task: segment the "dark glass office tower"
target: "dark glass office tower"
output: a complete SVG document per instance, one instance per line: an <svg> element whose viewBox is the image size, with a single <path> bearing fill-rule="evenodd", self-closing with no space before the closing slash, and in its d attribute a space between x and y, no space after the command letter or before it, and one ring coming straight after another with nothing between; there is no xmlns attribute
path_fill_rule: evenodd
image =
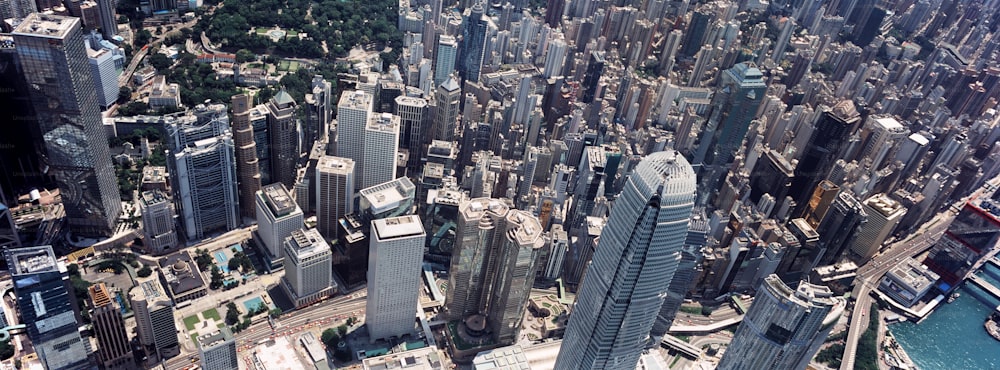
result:
<svg viewBox="0 0 1000 370"><path fill-rule="evenodd" d="M470 15L464 21L462 34L463 38L461 42L460 53L458 65L458 71L463 80L478 81L485 53L485 47L488 30L488 21L484 19L484 11L482 5L478 3L472 6Z"/></svg>
<svg viewBox="0 0 1000 370"><path fill-rule="evenodd" d="M90 71L79 18L34 13L30 15L14 30L13 35L25 78L31 87L30 96L36 112L39 131L46 150L43 161L58 184L68 223L72 231L86 235L110 235L121 212L121 203L105 130L100 114L93 79Z"/></svg>

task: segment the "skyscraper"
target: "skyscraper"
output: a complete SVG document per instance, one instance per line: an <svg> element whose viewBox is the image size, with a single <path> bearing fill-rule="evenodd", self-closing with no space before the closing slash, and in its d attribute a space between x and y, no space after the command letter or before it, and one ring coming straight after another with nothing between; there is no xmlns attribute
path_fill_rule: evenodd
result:
<svg viewBox="0 0 1000 370"><path fill-rule="evenodd" d="M651 154L640 161L629 176L603 231L591 265L584 278L569 320L565 336L555 365L555 369L634 369L649 337L651 328L658 314L680 259L680 253L686 237L696 189L695 174L686 159L678 151L670 150Z"/></svg>
<svg viewBox="0 0 1000 370"><path fill-rule="evenodd" d="M285 240L294 231L302 228L304 219L302 211L292 198L291 195L282 183L276 183L263 187L256 195L256 217L258 224L257 233L264 248L267 252L269 265L272 270L280 266L284 256L282 251Z"/></svg>
<svg viewBox="0 0 1000 370"><path fill-rule="evenodd" d="M354 163L354 178L359 180L364 172L363 164L364 152L364 138L365 128L373 112L372 103L373 105L372 95L359 90L359 91L344 92L341 96L337 109L337 141L336 149L337 156L351 159ZM363 188L359 181L355 181L353 191Z"/></svg>
<svg viewBox="0 0 1000 370"><path fill-rule="evenodd" d="M414 215L408 215L371 221L371 237L368 264L368 291L365 321L371 341L396 337L401 337L414 331L421 281L420 277L423 258L423 251L426 235L419 217Z"/></svg>
<svg viewBox="0 0 1000 370"><path fill-rule="evenodd" d="M102 35L106 40L110 40L118 34L117 24L118 20L116 14L115 4L118 3L111 0L96 0L100 19L99 21Z"/></svg>
<svg viewBox="0 0 1000 370"><path fill-rule="evenodd" d="M598 85L606 63L604 51L592 51L582 84L583 92L581 102L590 104L589 103L593 102L596 96Z"/></svg>
<svg viewBox="0 0 1000 370"><path fill-rule="evenodd" d="M819 266L829 265L837 262L848 248L853 245L859 231L868 220L866 209L849 191L843 191L838 193L816 229L820 236L818 243L822 254Z"/></svg>
<svg viewBox="0 0 1000 370"><path fill-rule="evenodd" d="M189 241L202 239L214 232L224 232L236 228L240 223L238 208L236 168L233 142L225 105L217 104L208 106L199 106L192 112L164 125L168 134L168 165L179 215Z"/></svg>
<svg viewBox="0 0 1000 370"><path fill-rule="evenodd" d="M92 235L110 235L121 212L121 203L105 129L99 112L94 80L88 70L88 62L79 18L32 13L12 32L25 78L31 87L30 94L38 119L38 128L44 142L45 151L43 161L58 185L67 220L72 231Z"/></svg>
<svg viewBox="0 0 1000 370"><path fill-rule="evenodd" d="M317 228L325 238L332 240L337 238L339 229L338 220L353 211L353 197L355 185L354 174L354 163L351 159L331 156L324 156L319 159L316 169L316 196L317 202L316 206Z"/></svg>
<svg viewBox="0 0 1000 370"><path fill-rule="evenodd" d="M484 9L482 3L476 2L471 8L470 15L466 17L463 23L462 36L457 67L460 76L465 80L474 82L478 81L484 58L487 38L487 34L489 30L489 22L484 16Z"/></svg>
<svg viewBox="0 0 1000 370"><path fill-rule="evenodd" d="M10 18L19 19L27 17L28 15L37 11L35 2L31 0L2 0L0 3L0 18L5 20Z"/></svg>
<svg viewBox="0 0 1000 370"><path fill-rule="evenodd" d="M362 162L364 171L361 175L360 187L365 188L393 180L396 176L396 162L399 151L400 118L390 113L383 113L369 117L364 133L364 152Z"/></svg>
<svg viewBox="0 0 1000 370"><path fill-rule="evenodd" d="M77 325L81 320L78 307L69 282L66 266L57 260L51 246L40 246L6 250L5 255L12 278L17 307L33 347L44 367L48 369L91 369L88 346L82 339Z"/></svg>
<svg viewBox="0 0 1000 370"><path fill-rule="evenodd" d="M539 254L544 244L541 225L537 218L528 212L511 209L505 199L477 198L463 202L459 207L455 245L453 251L446 302L446 311L449 318L463 320L460 330L472 337L481 337L488 333L494 342L503 345L516 341L529 293L534 280Z"/></svg>
<svg viewBox="0 0 1000 370"><path fill-rule="evenodd" d="M329 129L329 125L332 119L333 108L331 104L332 92L333 86L320 75L313 76L311 87L312 87L311 94L305 94L305 101L307 106L306 113L306 123L303 129L303 150L308 150L316 140L325 141L328 139Z"/></svg>
<svg viewBox="0 0 1000 370"><path fill-rule="evenodd" d="M129 292L130 303L135 314L136 326L139 342L146 353L147 359L147 364L157 362L163 359L175 356L180 353L180 348L174 316L174 308L171 300L156 276L137 279L136 284Z"/></svg>
<svg viewBox="0 0 1000 370"><path fill-rule="evenodd" d="M713 96L708 120L702 133L699 145L692 164L700 167L700 189L716 189L718 183L725 172L724 166L732 162L742 145L751 121L755 118L758 108L764 97L766 86L762 73L753 63L738 63L731 68L721 72L719 88ZM709 191L699 193L699 203L704 204L708 199Z"/></svg>
<svg viewBox="0 0 1000 370"><path fill-rule="evenodd" d="M434 86L439 86L455 71L458 48L458 43L454 36L445 35L441 35L438 42L435 57L434 82Z"/></svg>
<svg viewBox="0 0 1000 370"><path fill-rule="evenodd" d="M436 104L435 108L433 140L455 141L455 132L458 122L459 110L461 102L461 89L455 76L451 76L436 88L435 95Z"/></svg>
<svg viewBox="0 0 1000 370"><path fill-rule="evenodd" d="M300 122L296 115L297 105L291 95L282 89L266 105L268 112L268 129L270 136L271 162L271 181L283 183L286 188L294 188L297 165L301 155L302 140Z"/></svg>
<svg viewBox="0 0 1000 370"><path fill-rule="evenodd" d="M421 163L423 148L424 135L430 137L429 133L431 133L428 126L430 114L427 100L423 98L413 97L402 95L395 98L395 110L394 114L400 117L401 126L400 139L400 147L407 149L410 152L408 165L410 172L416 173Z"/></svg>
<svg viewBox="0 0 1000 370"><path fill-rule="evenodd" d="M851 247L852 252L861 258L861 261L866 261L875 255L906 213L907 209L898 202L892 199L885 194L877 194L864 201L863 205L867 218L867 222L860 230Z"/></svg>
<svg viewBox="0 0 1000 370"><path fill-rule="evenodd" d="M203 370L230 370L239 368L239 359L236 348L236 341L228 327L223 327L217 331L199 336L196 341Z"/></svg>
<svg viewBox="0 0 1000 370"><path fill-rule="evenodd" d="M254 194L261 189L261 176L257 151L257 145L254 135L253 127L250 121L251 96L244 94L233 95L231 105L233 111L232 128L238 180L238 191L240 199L240 213L242 217L255 217L254 200Z"/></svg>
<svg viewBox="0 0 1000 370"><path fill-rule="evenodd" d="M121 310L117 303L113 298L103 282L88 287L92 312L91 314L93 323L94 333L97 339L99 347L97 353L98 361L102 364L104 369L130 369L135 367L130 344Z"/></svg>
<svg viewBox="0 0 1000 370"><path fill-rule="evenodd" d="M165 254L178 245L177 235L174 220L174 213L171 200L167 194L157 189L142 192L139 201L139 205L143 229L143 247L150 255L160 255Z"/></svg>
<svg viewBox="0 0 1000 370"><path fill-rule="evenodd" d="M331 250L329 245L323 238L316 229L300 229L293 232L284 242L285 274L282 278L281 285L292 300L296 307L301 307L318 301L332 294L334 285L332 279Z"/></svg>
<svg viewBox="0 0 1000 370"><path fill-rule="evenodd" d="M781 369L798 370L805 369L843 312L845 303L842 298L834 297L829 288L804 282L800 283L794 291L773 274L764 279L751 307L740 324L717 369L722 370L736 369L747 370Z"/></svg>

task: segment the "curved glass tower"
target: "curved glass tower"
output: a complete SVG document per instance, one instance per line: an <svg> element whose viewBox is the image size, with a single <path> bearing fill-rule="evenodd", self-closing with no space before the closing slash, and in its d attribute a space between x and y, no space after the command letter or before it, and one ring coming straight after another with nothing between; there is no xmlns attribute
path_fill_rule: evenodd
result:
<svg viewBox="0 0 1000 370"><path fill-rule="evenodd" d="M688 231L689 219L695 199L696 178L690 163L675 150L650 154L640 161L628 178L624 188L615 202L590 266L585 276L555 365L555 369L634 369L649 337L649 333L663 302L679 262L681 249Z"/></svg>

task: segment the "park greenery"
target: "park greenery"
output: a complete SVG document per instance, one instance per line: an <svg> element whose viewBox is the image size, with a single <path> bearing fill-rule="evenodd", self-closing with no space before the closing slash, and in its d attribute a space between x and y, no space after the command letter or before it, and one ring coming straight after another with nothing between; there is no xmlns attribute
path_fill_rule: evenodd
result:
<svg viewBox="0 0 1000 370"><path fill-rule="evenodd" d="M4 341L0 341L0 361L6 360L12 357L15 353L14 347L10 343L10 339Z"/></svg>
<svg viewBox="0 0 1000 370"><path fill-rule="evenodd" d="M78 264L73 264L67 265L67 270L77 303L77 307L85 307L85 302L84 297L89 296L88 288L93 284L83 279ZM84 322L89 324L90 320L89 313L83 310L81 310Z"/></svg>
<svg viewBox="0 0 1000 370"><path fill-rule="evenodd" d="M880 322L878 308L874 304L870 307L869 318L869 323L868 327L859 340L857 347L855 369L866 370L879 370L878 361L878 333ZM863 307L855 309L865 309Z"/></svg>
<svg viewBox="0 0 1000 370"><path fill-rule="evenodd" d="M835 343L820 351L816 356L815 360L818 362L824 363L828 365L832 368L839 368L841 365L843 354L845 350L845 345L841 343Z"/></svg>
<svg viewBox="0 0 1000 370"><path fill-rule="evenodd" d="M203 18L195 27L195 31L204 30L213 43L221 45L224 49L234 52L239 49L246 49L261 54L275 54L292 57L317 58L327 55L334 57L344 57L352 47L360 45L379 48L388 47L398 50L401 46L401 35L395 25L397 17L398 2L394 0L374 0L370 1L354 0L261 0L248 3L240 0L226 0L223 6L217 8L211 18ZM269 29L276 26L290 33L276 43L265 35L249 31L261 28ZM291 36L293 32L307 34L304 38ZM324 40L329 53L323 51Z"/></svg>
<svg viewBox="0 0 1000 370"><path fill-rule="evenodd" d="M195 261L200 271L204 272L208 270L211 265L213 260L206 250L199 248L195 250Z"/></svg>
<svg viewBox="0 0 1000 370"><path fill-rule="evenodd" d="M136 271L137 276L143 278L148 277L152 275L152 270L149 266L145 265L142 265L144 266Z"/></svg>

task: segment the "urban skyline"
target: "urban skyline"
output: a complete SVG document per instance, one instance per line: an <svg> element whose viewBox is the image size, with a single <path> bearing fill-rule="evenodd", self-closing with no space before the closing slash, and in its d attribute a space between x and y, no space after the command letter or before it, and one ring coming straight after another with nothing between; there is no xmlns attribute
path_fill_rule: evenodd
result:
<svg viewBox="0 0 1000 370"><path fill-rule="evenodd" d="M310 368L765 369L987 368L1000 360L1000 314L988 314L1000 299L1000 0L825 1L659 0L632 3L585 0L507 1L357 0L171 0L116 3L108 0L0 0L0 235L12 294L0 306L0 363L37 368L288 369Z"/></svg>

